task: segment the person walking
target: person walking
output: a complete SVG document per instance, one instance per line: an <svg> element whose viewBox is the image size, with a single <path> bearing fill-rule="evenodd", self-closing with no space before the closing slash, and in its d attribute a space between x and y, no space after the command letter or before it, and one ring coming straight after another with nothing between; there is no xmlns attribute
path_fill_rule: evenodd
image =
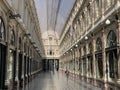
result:
<svg viewBox="0 0 120 90"><path fill-rule="evenodd" d="M65 72L67 80L68 82L69 75L69 71L67 69Z"/></svg>

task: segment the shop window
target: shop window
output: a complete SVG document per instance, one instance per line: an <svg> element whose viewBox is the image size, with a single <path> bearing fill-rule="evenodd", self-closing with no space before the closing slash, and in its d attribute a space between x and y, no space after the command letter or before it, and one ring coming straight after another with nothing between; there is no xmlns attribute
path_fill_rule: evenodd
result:
<svg viewBox="0 0 120 90"><path fill-rule="evenodd" d="M108 70L107 70L111 78L117 78L118 76L118 66L117 53L117 49L113 49L111 48L117 46L117 38L115 32L112 30L111 30L108 35L107 38L107 47L111 49L107 52L107 65L106 65Z"/></svg>
<svg viewBox="0 0 120 90"><path fill-rule="evenodd" d="M118 78L118 66L117 55L117 51L115 50L110 52L109 52L107 57L108 59L107 68L111 78Z"/></svg>
<svg viewBox="0 0 120 90"><path fill-rule="evenodd" d="M10 35L11 33L11 45L13 45L14 47L15 43L15 34L13 30L12 29Z"/></svg>
<svg viewBox="0 0 120 90"><path fill-rule="evenodd" d="M85 76L87 72L86 67L86 61L84 57L83 60L83 73Z"/></svg>
<svg viewBox="0 0 120 90"><path fill-rule="evenodd" d="M1 17L0 18L0 39L5 40L5 28L4 23Z"/></svg>
<svg viewBox="0 0 120 90"><path fill-rule="evenodd" d="M113 47L117 45L116 35L114 31L112 30L111 30L108 35L107 40L107 47Z"/></svg>

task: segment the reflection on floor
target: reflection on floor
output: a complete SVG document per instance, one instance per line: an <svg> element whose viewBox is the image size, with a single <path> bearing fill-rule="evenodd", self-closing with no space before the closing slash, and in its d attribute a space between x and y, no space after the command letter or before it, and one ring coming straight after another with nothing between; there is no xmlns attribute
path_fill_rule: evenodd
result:
<svg viewBox="0 0 120 90"><path fill-rule="evenodd" d="M97 87L95 87L91 85L86 83L79 80L73 80L69 78L69 80L67 80L67 78L65 74L60 72L57 72L57 71L53 73L52 71L48 71L50 72L45 72L41 73L33 80L31 81L33 82L28 83L30 84L26 86L25 89L26 90L103 90Z"/></svg>

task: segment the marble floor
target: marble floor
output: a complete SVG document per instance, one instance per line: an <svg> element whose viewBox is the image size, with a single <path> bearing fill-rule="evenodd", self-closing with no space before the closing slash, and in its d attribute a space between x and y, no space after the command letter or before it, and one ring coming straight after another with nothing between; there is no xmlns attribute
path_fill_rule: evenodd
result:
<svg viewBox="0 0 120 90"><path fill-rule="evenodd" d="M24 90L103 90L97 87L93 87L95 86L86 83L77 79L76 80L70 79L70 76L68 80L66 76L64 73L63 73L59 71L57 72L58 71L52 72L53 71L49 71L47 72L43 72L41 73L33 80L27 85L26 85L25 89L21 89Z"/></svg>

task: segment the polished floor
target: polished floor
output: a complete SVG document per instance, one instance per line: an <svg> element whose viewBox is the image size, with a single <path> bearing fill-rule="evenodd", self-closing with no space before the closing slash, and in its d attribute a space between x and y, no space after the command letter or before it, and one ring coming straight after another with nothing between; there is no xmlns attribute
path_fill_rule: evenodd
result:
<svg viewBox="0 0 120 90"><path fill-rule="evenodd" d="M59 71L60 72L55 71L54 73L51 71L47 72L43 72L41 73L33 80L25 87L26 88L21 90L103 90L99 88L98 88L84 82L77 79L75 80L76 79L72 79L69 77L68 81L67 78L65 74Z"/></svg>

